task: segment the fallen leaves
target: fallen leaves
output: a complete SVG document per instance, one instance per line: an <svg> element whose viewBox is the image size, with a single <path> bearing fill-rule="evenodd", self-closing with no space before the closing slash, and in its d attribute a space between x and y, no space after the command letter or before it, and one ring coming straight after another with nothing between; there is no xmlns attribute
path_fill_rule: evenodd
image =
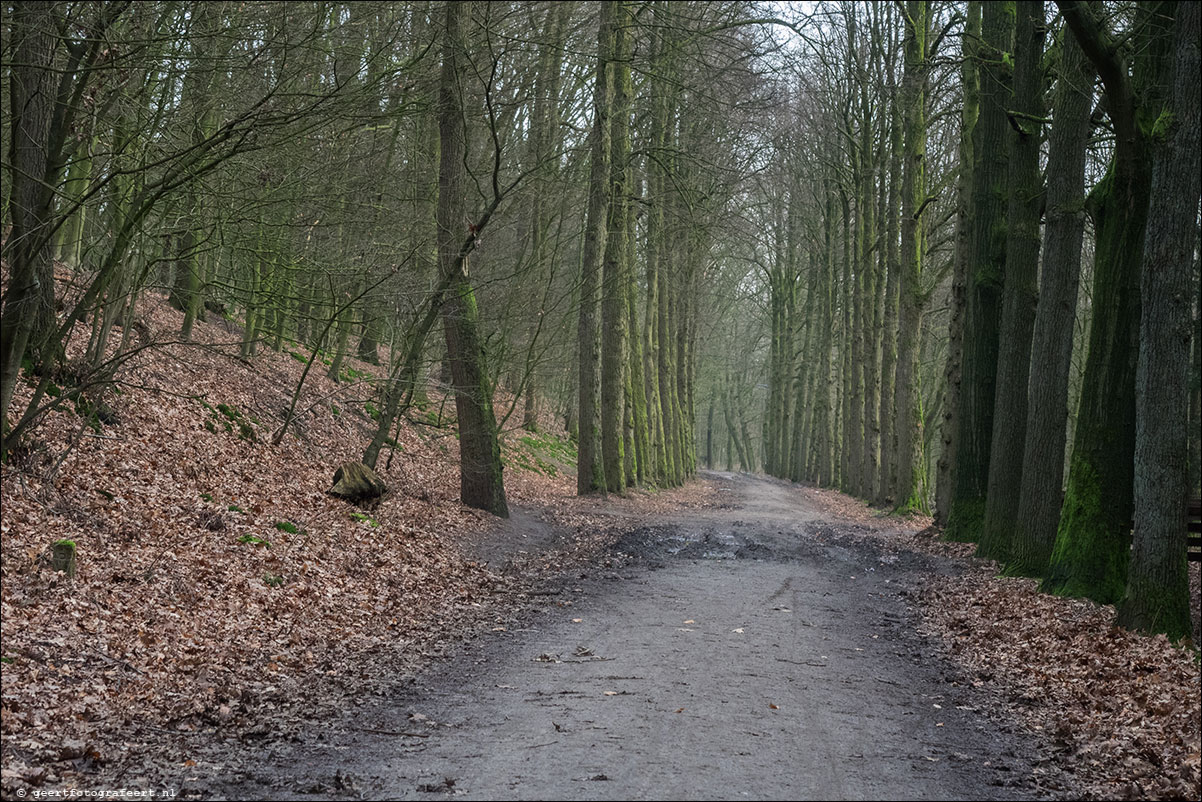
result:
<svg viewBox="0 0 1202 802"><path fill-rule="evenodd" d="M1032 730L1049 733L1059 754L1057 762L1076 774L1086 793L1093 798L1197 799L1202 787L1197 746L1202 736L1198 662L1194 652L1171 644L1162 636L1149 637L1113 627L1114 607L1077 599L1059 598L1040 593L1035 580L998 577L983 569L961 577L932 577L920 595L927 631L941 639L949 654L966 669L970 685L996 687L1007 695L1016 711Z"/></svg>
<svg viewBox="0 0 1202 802"><path fill-rule="evenodd" d="M318 370L309 375L288 434L279 446L269 446L303 367L290 355L265 348L249 363L237 359L238 337L219 320L195 326L192 343L148 349L129 362L114 402L122 420L98 437L77 438L79 419L66 410L48 414L36 433L38 448L4 466L0 606L4 627L1 729L5 755L3 795L19 787L74 787L85 770L92 786L103 776L167 776L180 762L178 738L194 744L218 731L243 743L293 735L303 721L346 706L346 700L374 693L469 631L508 631L498 613L515 607L533 582L588 562L617 538L620 528L596 513L597 500L574 500L575 480L566 470L508 468L505 480L512 502L543 507L547 521L574 536L562 550L515 563L513 575L501 575L470 558L460 544L487 533L492 518L458 504L458 450L443 429L402 422L394 450L381 453L379 471L394 490L366 515L325 494L335 465L358 458L374 427L362 400L376 391L360 383L336 384ZM620 503L631 509L705 504L710 490L694 488L656 494L634 493ZM180 314L150 293L139 302L139 313L164 340L179 328ZM60 537L78 543L78 574L71 581L50 569L49 544ZM516 433L502 445L507 455L526 448ZM454 405L432 391L429 403L449 413ZM31 388L19 381L15 405L28 401ZM76 357L87 343L71 342L67 354ZM363 374L381 368L349 360Z"/></svg>

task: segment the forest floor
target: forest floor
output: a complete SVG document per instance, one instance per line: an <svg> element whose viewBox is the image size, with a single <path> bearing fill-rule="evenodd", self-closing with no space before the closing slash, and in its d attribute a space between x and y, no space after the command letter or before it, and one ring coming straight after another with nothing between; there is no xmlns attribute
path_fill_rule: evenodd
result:
<svg viewBox="0 0 1202 802"><path fill-rule="evenodd" d="M372 427L374 366L351 359L336 383L317 365L301 393L302 418L280 446L269 445L308 354L293 343L241 362L236 327L211 318L188 343L147 348L126 366L103 425L67 409L53 411L3 470L2 798L62 793L173 791L190 798L467 796L475 798L885 798L1197 798L1200 793L1198 653L1112 628L1113 608L1040 595L1031 581L996 578L996 565L970 559L968 546L938 542L924 520L887 517L835 492L742 476L712 474L680 490L608 499L575 499L571 445L547 418L540 435L508 430L503 444L513 516L503 523L458 504L452 405L436 393L402 425L383 475L393 489L377 507L363 511L327 495L334 467L358 457ZM156 295L139 308L148 338L167 340L180 318ZM62 537L76 541L80 563L73 581L50 569L48 547Z"/></svg>

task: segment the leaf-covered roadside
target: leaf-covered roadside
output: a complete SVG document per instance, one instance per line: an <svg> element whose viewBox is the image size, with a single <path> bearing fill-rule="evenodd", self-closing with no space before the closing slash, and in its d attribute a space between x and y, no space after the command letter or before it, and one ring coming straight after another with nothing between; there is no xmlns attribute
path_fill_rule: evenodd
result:
<svg viewBox="0 0 1202 802"><path fill-rule="evenodd" d="M1047 745L1046 759L1073 776L1081 793L1096 799L1196 799L1201 797L1202 689L1197 650L1170 644L1164 636L1149 637L1114 627L1115 607L1085 600L1061 598L1039 592L1036 580L997 576L997 563L973 558L974 545L938 540L927 517L888 517L847 496L829 490L805 489L804 493L833 515L861 524L859 531L889 549L910 549L950 559L957 568L951 575L933 574L914 598L924 619L923 632L963 669L969 683L999 696L1006 710ZM1192 607L1199 610L1199 565L1190 565Z"/></svg>
<svg viewBox="0 0 1202 802"><path fill-rule="evenodd" d="M120 394L109 394L110 422L94 429L71 412L53 412L3 471L3 775L5 797L21 788L78 788L185 781L212 733L245 745L291 736L307 721L384 687L470 632L494 625L528 590L531 577L504 575L466 557L459 542L489 527L489 517L458 504L458 450L438 411L454 407L436 396L400 428L390 465L385 450L379 469L393 490L375 509L360 510L328 495L334 466L358 457L372 430L372 366L354 361L340 384L313 370L301 395L301 415L280 447L269 446L302 368L298 345L259 354L251 366L237 359L237 335L219 322L198 326L192 343L145 350L120 377ZM535 462L539 446L509 436L506 445L510 498L531 505L567 504L556 517L561 525L588 530L587 505L571 506L575 478ZM178 314L153 295L138 310L155 336L178 329ZM73 581L50 568L49 544L68 537L78 545L79 569ZM552 574L559 566L551 559L541 566Z"/></svg>
<svg viewBox="0 0 1202 802"><path fill-rule="evenodd" d="M1200 797L1200 740L1202 736L1198 656L1192 649L1171 645L1163 635L1149 637L1114 627L1114 607L1081 600L1054 597L1039 592L1036 580L998 577L982 569L960 577L933 577L919 596L930 633L939 635L949 653L966 669L974 684L998 687L1030 729L1050 737L1053 753L1047 756L1075 775L1090 799L1195 799Z"/></svg>

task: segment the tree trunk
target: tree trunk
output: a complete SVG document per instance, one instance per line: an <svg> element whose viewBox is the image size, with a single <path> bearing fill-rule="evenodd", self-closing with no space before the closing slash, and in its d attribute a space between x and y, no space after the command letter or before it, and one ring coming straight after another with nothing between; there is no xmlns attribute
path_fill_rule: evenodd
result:
<svg viewBox="0 0 1202 802"><path fill-rule="evenodd" d="M624 404L628 356L626 287L627 259L627 206L630 202L628 162L630 151L630 113L632 89L629 60L630 54L629 10L624 0L617 0L613 30L613 100L610 119L611 133L609 211L601 293L603 348L601 358L601 447L606 489L620 494L625 489Z"/></svg>
<svg viewBox="0 0 1202 802"><path fill-rule="evenodd" d="M981 41L975 58L980 82L980 112L973 134L973 167L967 250L969 267L961 369L960 393L956 429L958 441L954 443L952 489L946 534L950 540L977 541L985 509L993 420L1002 288L1005 262L1006 226L1005 221L1009 126L1006 113L1010 102L1009 55L1012 51L1014 17L1012 3L994 2L983 4Z"/></svg>
<svg viewBox="0 0 1202 802"><path fill-rule="evenodd" d="M56 33L52 2L20 2L13 5L10 47L13 53L9 97L11 113L9 210L12 227L4 242L3 255L11 270L0 323L3 344L0 348L0 426L7 435L9 408L25 353L45 299L45 283L53 281L49 235L50 191L39 179L47 172L47 150L54 99L52 66Z"/></svg>
<svg viewBox="0 0 1202 802"><path fill-rule="evenodd" d="M1185 500L1189 491L1186 448L1189 407L1189 351L1192 306L1191 278L1198 202L1202 189L1202 130L1200 84L1200 4L1182 2L1177 6L1173 84L1163 130L1155 132L1164 139L1157 149L1143 259L1134 467L1134 541L1125 594L1118 606L1118 624L1128 628L1167 634L1173 641L1191 635L1189 584L1185 552Z"/></svg>
<svg viewBox="0 0 1202 802"><path fill-rule="evenodd" d="M478 332L476 301L467 274L462 244L464 233L466 172L464 162L466 143L462 90L463 72L459 64L467 50L462 25L470 16L470 3L446 3L442 69L439 93L440 168L438 209L437 207L439 274L450 282L442 306L445 336L454 389L460 442L461 500L467 505L508 517L496 423L492 403L492 389L484 363L483 343Z"/></svg>
<svg viewBox="0 0 1202 802"><path fill-rule="evenodd" d="M943 527L948 525L954 492L955 456L958 447L962 385L963 340L967 301L967 277L969 273L969 238L971 226L970 208L975 160L973 142L980 104L980 83L976 52L980 36L982 11L980 0L970 0L967 7L967 19L962 41L962 57L961 78L963 89L955 242L954 246L948 346L945 370L945 391L941 432L941 449L937 464L934 519L936 525Z"/></svg>
<svg viewBox="0 0 1202 802"><path fill-rule="evenodd" d="M1054 549L1044 589L1061 595L1086 596L1102 603L1116 603L1124 593L1129 552L1135 442L1135 387L1140 315L1139 287L1152 168L1150 133L1139 123L1140 116L1153 121L1159 116L1172 33L1171 16L1160 3L1138 6L1134 43L1135 63L1130 71L1116 56L1108 37L1097 25L1093 6L1080 3L1063 3L1065 18L1102 78L1116 135L1114 157L1107 175L1094 191L1097 202L1093 316L1068 480Z"/></svg>
<svg viewBox="0 0 1202 802"><path fill-rule="evenodd" d="M1011 549L1005 572L1012 575L1044 576L1054 543L1063 493L1069 379L1085 217L1084 203L1085 149L1090 129L1093 71L1072 33L1064 30L1054 103L1055 115L1049 136L1048 177L1043 265L1032 345L1029 407L1022 462L1023 472Z"/></svg>
<svg viewBox="0 0 1202 802"><path fill-rule="evenodd" d="M902 197L900 294L895 401L897 428L897 482L896 507L899 512L926 512L928 508L919 361L922 316L925 302L922 280L924 241L921 217L926 197L925 168L925 87L927 70L927 0L908 0L906 7L905 69L900 100L904 118L904 140Z"/></svg>
<svg viewBox="0 0 1202 802"><path fill-rule="evenodd" d="M1023 470L1024 437L1027 418L1029 369L1037 293L1042 194L1039 160L1044 104L1042 100L1044 19L1042 0L1018 0L1014 53L1014 112L1009 119L1016 133L1010 138L1009 187L1005 276L987 498L978 556L1004 561L1008 558L1013 531L1016 523Z"/></svg>
<svg viewBox="0 0 1202 802"><path fill-rule="evenodd" d="M615 5L613 0L606 0L601 6L598 40L597 68L593 96L594 117L591 135L591 159L588 206L582 260L578 325L579 371L579 426L577 490L581 495L598 490L606 491L604 470L600 463L599 405L600 401L600 329L598 317L602 267L606 250L611 138L609 118L613 101L612 57Z"/></svg>

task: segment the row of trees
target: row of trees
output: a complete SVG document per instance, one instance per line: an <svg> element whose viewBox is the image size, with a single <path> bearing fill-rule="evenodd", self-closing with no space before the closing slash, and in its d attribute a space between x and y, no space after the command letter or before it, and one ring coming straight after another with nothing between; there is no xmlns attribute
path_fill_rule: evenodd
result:
<svg viewBox="0 0 1202 802"><path fill-rule="evenodd" d="M241 322L240 357L250 362L262 346L291 351L337 380L359 379L345 370L348 354L382 365L361 393L380 414L363 460L374 467L397 422L435 380L455 390L466 502L503 514L506 507L496 438L515 408L493 410L495 387L509 391L528 429L550 405L580 437L582 492L680 483L696 468L693 430L700 294L731 198L741 191L760 147L751 122L768 102L755 66L766 37L747 2L685 6L668 3L58 3L32 1L4 5L4 256L3 449L8 454L51 409L100 397L140 349L160 344L136 325L138 300L145 292L164 291L183 317L171 340L190 341L196 322L218 313ZM300 389L286 406L275 440L288 436ZM33 395L14 393L24 375ZM442 345L428 335L441 324Z"/></svg>
<svg viewBox="0 0 1202 802"><path fill-rule="evenodd" d="M140 349L157 344L136 323L139 296L163 290L182 314L176 339L187 342L205 315L238 317L243 360L262 347L293 350L379 410L363 459L374 466L398 422L435 381L455 391L466 503L506 513L497 435L515 414L528 429L552 409L578 439L580 493L683 482L701 461L832 486L902 511L933 511L938 522L1014 572L1045 577L1048 589L1122 603L1124 623L1186 632L1181 500L1198 486L1196 457L1186 478L1186 442L1197 444L1197 154L1196 17L1190 3L831 2L785 11L748 2L232 3L56 3L34 0L3 5L4 284L0 388L6 454L54 407L94 400ZM349 354L381 366L369 379L345 370ZM276 440L288 435L297 395L284 411Z"/></svg>
<svg viewBox="0 0 1202 802"><path fill-rule="evenodd" d="M1194 5L1152 2L1110 8L1075 2L966 3L909 2L892 6L832 5L818 8L824 23L806 55L815 83L797 82L797 105L821 118L788 127L808 134L780 149L781 173L770 226L778 243L768 254L761 291L767 300L762 465L773 475L828 484L902 512L931 510L950 538L979 542L978 553L1002 561L1008 573L1041 577L1047 590L1119 604L1121 624L1183 636L1190 631L1185 549L1185 501L1198 491L1196 455L1191 477L1186 448L1197 450L1197 337L1194 341L1192 413L1190 335L1197 330L1198 157L1197 15ZM941 449L932 435L940 419Z"/></svg>

